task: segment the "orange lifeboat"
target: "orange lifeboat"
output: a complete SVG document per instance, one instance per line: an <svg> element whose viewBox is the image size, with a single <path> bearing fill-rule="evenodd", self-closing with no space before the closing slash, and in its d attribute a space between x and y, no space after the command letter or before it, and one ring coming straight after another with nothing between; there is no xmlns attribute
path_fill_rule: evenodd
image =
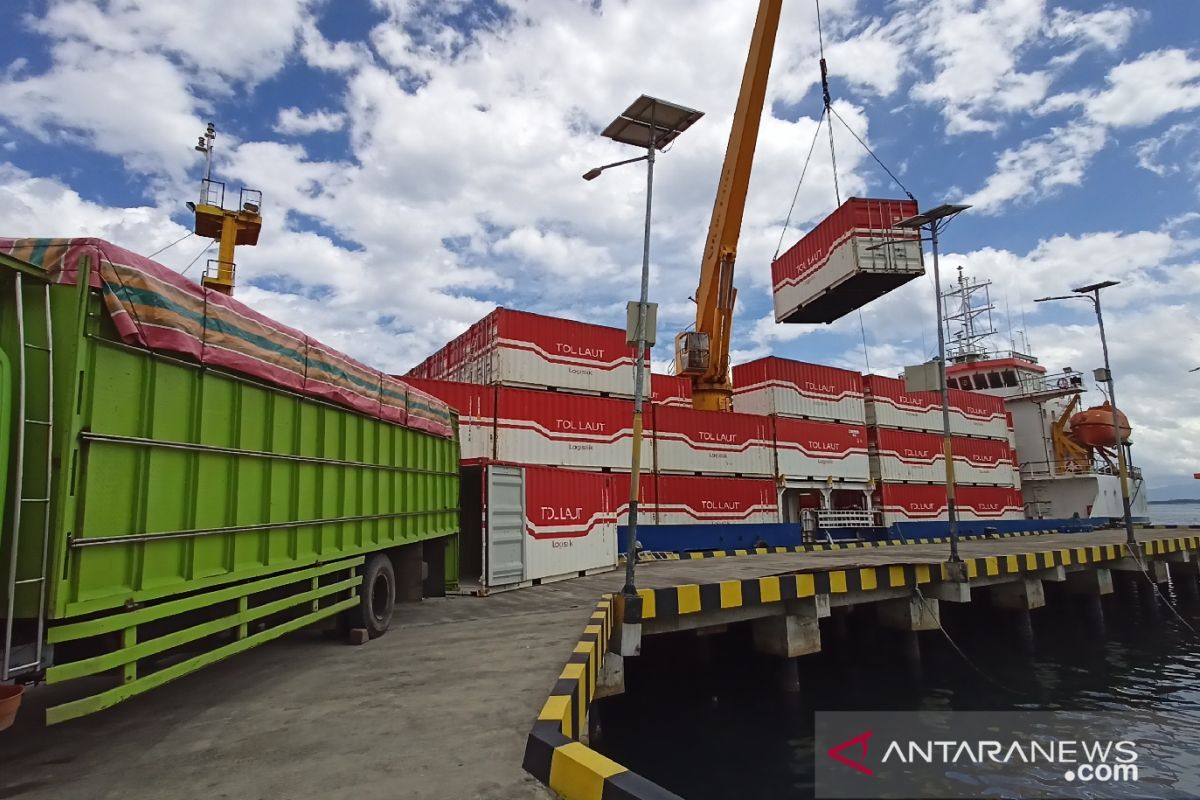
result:
<svg viewBox="0 0 1200 800"><path fill-rule="evenodd" d="M1069 421L1071 437L1083 445L1090 447L1114 447L1113 411L1110 403L1106 401L1103 405L1092 407L1073 415ZM1131 431L1131 427L1124 413L1116 411L1122 442L1128 442Z"/></svg>

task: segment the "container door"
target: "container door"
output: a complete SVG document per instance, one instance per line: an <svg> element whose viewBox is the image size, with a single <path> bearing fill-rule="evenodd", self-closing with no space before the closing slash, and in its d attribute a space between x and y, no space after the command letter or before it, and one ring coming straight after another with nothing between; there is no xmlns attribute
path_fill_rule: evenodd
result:
<svg viewBox="0 0 1200 800"><path fill-rule="evenodd" d="M487 471L487 524L486 528L487 566L487 586L498 586L520 582L524 579L525 508L524 471L517 467L490 466Z"/></svg>

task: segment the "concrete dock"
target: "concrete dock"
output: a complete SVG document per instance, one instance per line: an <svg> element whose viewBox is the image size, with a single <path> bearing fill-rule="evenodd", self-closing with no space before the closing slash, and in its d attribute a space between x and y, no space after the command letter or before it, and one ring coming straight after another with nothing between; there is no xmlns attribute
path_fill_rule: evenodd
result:
<svg viewBox="0 0 1200 800"><path fill-rule="evenodd" d="M350 647L310 629L239 656L96 715L45 729L40 711L74 690L71 684L30 690L16 726L0 735L0 799L183 798L323 798L345 795L370 798L542 798L554 796L521 767L530 731L603 594L620 590L624 575L619 570L480 598L454 597L401 606L392 632L364 646ZM986 592L993 603L1032 608L1043 602L1042 580L1103 593L1113 572L1141 569L1122 553L1123 531L965 540L959 549L972 568L968 587L950 585L938 575L948 550L945 544L843 549L638 564L638 584L647 600L642 635L741 621L763 624L763 647L799 651L814 644L803 627L775 621L805 615L806 587L812 585L812 619L841 603L877 601L898 624L926 630L929 622L909 607L915 584L929 602L965 602ZM1141 530L1151 578L1165 580L1168 570L1195 575L1198 531ZM586 776L577 779L588 796L595 788ZM596 687L593 674L582 710Z"/></svg>

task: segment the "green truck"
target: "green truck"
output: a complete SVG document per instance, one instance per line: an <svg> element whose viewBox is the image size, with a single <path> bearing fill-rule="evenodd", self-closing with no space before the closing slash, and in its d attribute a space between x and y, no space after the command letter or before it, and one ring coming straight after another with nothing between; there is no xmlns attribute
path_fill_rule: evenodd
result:
<svg viewBox="0 0 1200 800"><path fill-rule="evenodd" d="M239 652L336 614L341 625L378 636L388 629L395 601L442 593L457 580L458 460L457 421L447 407L375 377L380 375L226 298L218 299L172 272L98 240L0 240L0 453L0 520L0 689L13 696L13 685L106 676L108 686L47 710L49 724L97 711Z"/></svg>

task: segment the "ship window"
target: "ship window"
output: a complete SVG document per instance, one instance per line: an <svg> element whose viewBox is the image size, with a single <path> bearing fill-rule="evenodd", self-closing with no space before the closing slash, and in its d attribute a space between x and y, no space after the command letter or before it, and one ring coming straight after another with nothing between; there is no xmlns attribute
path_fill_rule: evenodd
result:
<svg viewBox="0 0 1200 800"><path fill-rule="evenodd" d="M988 379L990 386L989 388L1000 388L1003 386L1003 382L999 373L995 372L988 373Z"/></svg>
<svg viewBox="0 0 1200 800"><path fill-rule="evenodd" d="M947 384L949 388L955 389L959 388L958 379L954 378L947 378Z"/></svg>
<svg viewBox="0 0 1200 800"><path fill-rule="evenodd" d="M1011 370L1005 370L1002 374L1005 386L1014 387L1018 385L1018 382L1016 376L1015 371Z"/></svg>
<svg viewBox="0 0 1200 800"><path fill-rule="evenodd" d="M983 373L974 375L974 385L976 390L983 390L988 388L986 377Z"/></svg>

